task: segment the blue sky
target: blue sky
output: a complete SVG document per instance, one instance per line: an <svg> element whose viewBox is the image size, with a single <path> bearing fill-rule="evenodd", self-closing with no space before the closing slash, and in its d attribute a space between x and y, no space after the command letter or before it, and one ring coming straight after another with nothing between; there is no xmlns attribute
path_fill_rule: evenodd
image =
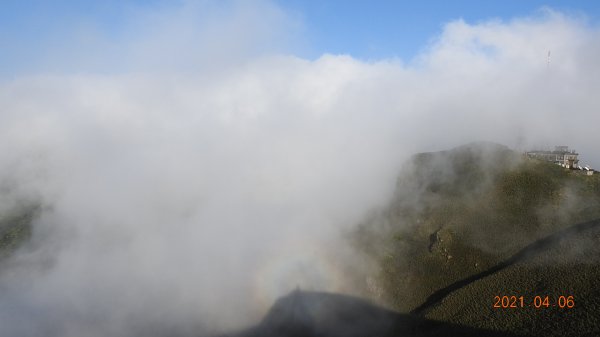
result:
<svg viewBox="0 0 600 337"><path fill-rule="evenodd" d="M279 2L285 7L297 11L305 23L312 53L317 54L325 52L349 54L362 59L375 59L389 57L399 57L403 59L409 59L426 47L429 41L440 33L444 24L453 20L462 19L470 23L475 23L492 19L510 20L515 17L535 15L538 10L545 6L571 14L586 16L591 24L597 22L600 11L600 3L593 1L542 1L538 0L518 1L509 0L503 1L456 0L450 1L435 0L415 1L347 1L339 0L322 2L318 1L284 0Z"/></svg>
<svg viewBox="0 0 600 337"><path fill-rule="evenodd" d="M445 1L322 1L276 0L275 4L290 17L298 21L297 41L289 42L288 50L301 57L313 59L325 53L338 54L348 54L361 60L373 60L396 57L408 61L424 49L441 31L444 24L452 20L463 19L471 24L492 19L509 20L515 17L536 15L536 11L545 6L573 15L584 16L592 26L597 23L600 11L600 3L593 1L479 1L467 0ZM159 11L182 5L183 1L139 0L120 1L116 0L90 1L58 0L53 1L35 0L6 0L0 6L0 75L13 75L23 72L52 71L57 56L56 50L74 43L73 39L78 39L77 30L95 31L95 37L107 41L123 39L122 35L127 34L132 16L141 11ZM218 5L227 7L228 2L220 1ZM96 41L85 41L92 45Z"/></svg>

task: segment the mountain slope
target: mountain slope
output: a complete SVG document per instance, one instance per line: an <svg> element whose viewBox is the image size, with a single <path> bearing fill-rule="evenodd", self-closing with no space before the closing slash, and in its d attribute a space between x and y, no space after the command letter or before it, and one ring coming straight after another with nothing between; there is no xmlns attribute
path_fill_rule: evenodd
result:
<svg viewBox="0 0 600 337"><path fill-rule="evenodd" d="M235 337L318 337L352 337L373 336L386 337L399 336L418 337L487 336L508 337L517 335L495 332L491 330L470 328L457 324L446 323L408 314L400 314L374 305L362 299L344 295L318 292L306 292L297 290L277 301L260 324L250 329L228 336Z"/></svg>
<svg viewBox="0 0 600 337"><path fill-rule="evenodd" d="M578 327L581 334L592 333L600 323L588 317L597 307L597 292L593 284L600 274L596 271L600 261L594 258L600 255L597 248L598 229L593 228L563 240L557 240L534 252L526 250L522 257L492 273L485 273L497 268L534 242L579 222L600 218L600 190L597 176L588 177L571 172L550 163L527 159L503 146L486 143L474 143L448 151L415 155L399 176L396 195L389 206L360 225L354 236L356 245L379 265L365 293L397 310L420 312L430 318L477 327L518 333L525 331L530 335L568 334ZM561 296L575 296L577 307L569 310L520 308L516 309L493 309L494 296L524 296L524 300L532 301L536 295L547 296L555 301ZM419 310L431 296L454 284L464 284L448 294L430 310ZM565 316L574 318L570 324L564 324L550 332L535 327Z"/></svg>
<svg viewBox="0 0 600 337"><path fill-rule="evenodd" d="M0 214L0 259L7 257L21 245L30 238L32 228L31 224L37 213L37 208L29 206L16 209L7 214Z"/></svg>

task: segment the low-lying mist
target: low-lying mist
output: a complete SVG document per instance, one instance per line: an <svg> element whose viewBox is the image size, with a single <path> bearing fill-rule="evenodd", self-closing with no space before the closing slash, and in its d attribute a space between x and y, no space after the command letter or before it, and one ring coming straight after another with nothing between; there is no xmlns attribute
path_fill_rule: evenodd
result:
<svg viewBox="0 0 600 337"><path fill-rule="evenodd" d="M240 328L258 321L276 298L296 288L347 293L355 291L346 269L361 269L342 233L356 225L369 211L391 199L400 164L415 152L444 149L477 139L502 143L518 150L563 144L574 146L589 165L600 167L598 144L599 32L582 19L547 10L528 18L472 24L459 21L448 23L435 41L413 60L390 59L365 62L346 55L326 55L310 61L276 48L232 47L231 37L252 38L263 46L273 39L280 45L293 45L293 35L274 38L270 31L285 31L285 13L271 3L262 3L259 11L244 4L219 12L220 21L194 25L194 12L176 11L150 17L162 22L158 29L141 33L139 44L128 43L127 62L118 63L119 45L101 62L118 62L117 72L75 69L24 75L0 82L0 211L8 211L25 202L42 205L34 224L32 239L0 267L0 336L122 336L165 333L202 334ZM177 43L165 43L176 50L162 51L160 44L177 37ZM218 40L206 50L193 43ZM199 56L172 59L175 54ZM552 49L551 65L545 58Z"/></svg>

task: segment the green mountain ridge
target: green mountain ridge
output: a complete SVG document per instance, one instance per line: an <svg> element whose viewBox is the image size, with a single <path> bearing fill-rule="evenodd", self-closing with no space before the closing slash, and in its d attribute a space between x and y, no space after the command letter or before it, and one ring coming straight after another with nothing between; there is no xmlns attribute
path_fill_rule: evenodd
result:
<svg viewBox="0 0 600 337"><path fill-rule="evenodd" d="M503 146L489 143L473 143L447 151L419 154L412 157L399 175L395 197L388 206L359 225L354 237L355 245L373 260L378 267L371 277L371 285L365 291L369 296L401 312L413 311L442 289L501 266L530 244L578 223L600 218L600 180L598 176L584 176L547 162L529 159ZM599 312L598 287L594 285L600 276L600 250L597 245L600 232L595 225L585 231L552 243L543 249L530 252L495 272L470 282L450 293L424 314L428 318L476 327L529 335L582 335L598 332L600 324L594 314ZM572 309L546 308L493 308L495 296L522 296L529 306L536 296L547 296L556 302L560 296L574 296L577 305ZM555 323L561 319L569 319L569 323ZM553 330L541 329L540 326L553 326Z"/></svg>
<svg viewBox="0 0 600 337"><path fill-rule="evenodd" d="M4 258L9 257L13 252L30 239L32 232L32 222L37 214L37 208L29 206L27 207L21 207L10 212L9 213L0 215L0 261Z"/></svg>

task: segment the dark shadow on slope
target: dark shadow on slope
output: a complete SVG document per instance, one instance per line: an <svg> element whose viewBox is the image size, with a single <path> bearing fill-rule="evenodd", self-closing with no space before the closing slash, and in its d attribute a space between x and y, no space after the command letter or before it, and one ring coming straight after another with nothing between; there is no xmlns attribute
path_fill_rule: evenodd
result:
<svg viewBox="0 0 600 337"><path fill-rule="evenodd" d="M458 290L474 282L496 273L518 262L523 261L529 257L546 249L564 239L571 237L580 233L600 226L600 219L596 219L591 221L577 224L566 228L531 243L506 260L489 269L453 283L448 286L437 291L430 295L424 303L411 311L411 314L424 315L431 309L440 303L445 298L453 292Z"/></svg>
<svg viewBox="0 0 600 337"><path fill-rule="evenodd" d="M404 336L408 337L459 336L463 337L474 336L517 336L513 334L473 328L437 321L425 319L419 316L408 314L401 314L379 307L359 298L343 295L319 292L306 292L297 290L277 301L260 324L247 330L226 336L231 337L360 337L381 337Z"/></svg>

